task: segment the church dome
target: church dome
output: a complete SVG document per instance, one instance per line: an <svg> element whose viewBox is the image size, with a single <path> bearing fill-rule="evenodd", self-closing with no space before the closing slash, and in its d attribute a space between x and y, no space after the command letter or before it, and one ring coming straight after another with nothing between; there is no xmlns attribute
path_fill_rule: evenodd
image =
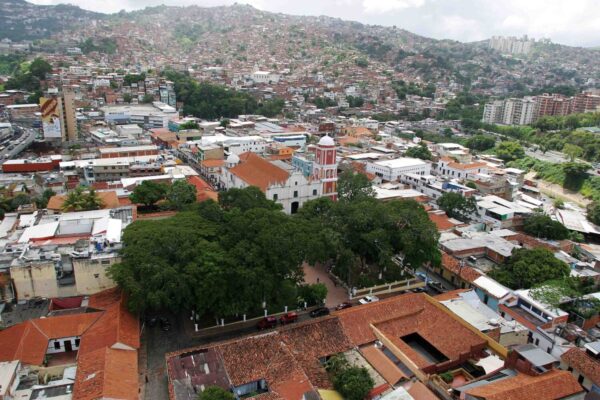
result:
<svg viewBox="0 0 600 400"><path fill-rule="evenodd" d="M227 158L226 163L228 164L232 164L237 165L240 161L240 159L235 153L231 153Z"/></svg>
<svg viewBox="0 0 600 400"><path fill-rule="evenodd" d="M325 136L324 136L319 140L318 145L323 146L335 146L335 144L334 139L327 135Z"/></svg>

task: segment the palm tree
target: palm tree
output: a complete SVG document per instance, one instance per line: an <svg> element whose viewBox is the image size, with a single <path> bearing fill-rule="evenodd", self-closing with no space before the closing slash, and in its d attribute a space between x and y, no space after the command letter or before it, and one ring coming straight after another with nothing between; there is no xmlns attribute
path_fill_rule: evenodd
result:
<svg viewBox="0 0 600 400"><path fill-rule="evenodd" d="M63 212L72 211L83 211L99 209L104 205L93 188L92 188L85 192L84 187L78 186L73 191L69 192L63 203L61 208Z"/></svg>

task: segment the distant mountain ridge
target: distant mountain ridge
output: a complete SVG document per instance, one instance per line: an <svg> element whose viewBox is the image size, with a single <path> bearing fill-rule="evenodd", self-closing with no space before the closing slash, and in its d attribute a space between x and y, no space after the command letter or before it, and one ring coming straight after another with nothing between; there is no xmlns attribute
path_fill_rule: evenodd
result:
<svg viewBox="0 0 600 400"><path fill-rule="evenodd" d="M438 40L424 37L396 27L375 26L324 16L295 16L258 10L252 6L236 4L229 6L206 7L194 6L157 6L135 11L104 14L87 11L72 5L40 6L21 0L3 0L0 4L0 19L9 21L0 28L0 39L7 37L12 40L39 39L53 36L55 41L70 40L71 46L89 39L116 38L123 48L141 48L147 56L158 55L189 65L229 64L236 68L240 65L257 65L268 69L273 65L282 63L299 68L308 64L318 63L312 69L324 69L334 73L337 68L347 68L347 62L363 57L373 64L401 71L408 77L432 81L442 81L493 86L498 80L514 82L515 89L545 86L544 82L550 82L554 85L579 85L597 78L600 53L595 50L552 44L537 44L529 56L505 56L487 46L488 41L465 43L452 40Z"/></svg>
<svg viewBox="0 0 600 400"><path fill-rule="evenodd" d="M70 29L76 26L95 20L106 18L105 14L98 13L85 10L77 6L68 4L50 5L38 5L22 0L1 0L0 5L0 39L8 39L12 41L34 40L47 38L66 29Z"/></svg>

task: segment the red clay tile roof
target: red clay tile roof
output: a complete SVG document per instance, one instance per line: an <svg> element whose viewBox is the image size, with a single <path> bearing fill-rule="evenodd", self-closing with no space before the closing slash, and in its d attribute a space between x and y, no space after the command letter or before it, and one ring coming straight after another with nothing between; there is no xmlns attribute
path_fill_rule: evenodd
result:
<svg viewBox="0 0 600 400"><path fill-rule="evenodd" d="M6 361L21 360L22 364L41 365L45 356L48 344L48 338L37 327L33 322L29 321L8 328L0 332L0 343L3 343L0 347L0 361Z"/></svg>
<svg viewBox="0 0 600 400"><path fill-rule="evenodd" d="M575 370L579 372L595 384L600 386L600 361L594 359L583 350L578 348L573 348L565 352L560 359L566 363Z"/></svg>
<svg viewBox="0 0 600 400"><path fill-rule="evenodd" d="M482 162L478 162L463 164L454 162L450 162L448 165L449 168L452 168L456 170L468 170L481 168L487 166L487 164Z"/></svg>
<svg viewBox="0 0 600 400"><path fill-rule="evenodd" d="M90 327L81 341L79 353L81 355L103 348L116 348L132 350L138 349L140 345L139 328L139 319L126 309L125 300L111 304L99 319Z"/></svg>
<svg viewBox="0 0 600 400"><path fill-rule="evenodd" d="M80 338L80 347L78 353L78 364L73 399L97 399L101 398L122 399L138 399L137 350L140 346L139 337L139 319L125 309L125 298L118 289L111 289L89 297L89 307L96 310L91 312L50 317L31 320L0 331L0 361L21 360L22 364L42 365L47 351L49 340L76 336Z"/></svg>
<svg viewBox="0 0 600 400"><path fill-rule="evenodd" d="M445 301L458 298L460 293L462 293L470 291L472 289L455 289L457 290L453 290L434 296L434 298L438 301Z"/></svg>
<svg viewBox="0 0 600 400"><path fill-rule="evenodd" d="M333 317L330 317L325 319L317 321L308 321L308 322L290 326L282 329L281 333L283 340L288 346L292 354L298 361L310 380L316 387L323 388L331 388L332 386L327 373L320 363L319 358L325 357L349 350L353 347L346 337L338 319Z"/></svg>
<svg viewBox="0 0 600 400"><path fill-rule="evenodd" d="M271 391L285 399L301 398L302 393L314 390L308 378L281 339L276 331L263 335L250 337L217 346L230 379L233 385L237 386L264 379L269 383Z"/></svg>
<svg viewBox="0 0 600 400"><path fill-rule="evenodd" d="M111 349L104 347L78 357L77 372L73 395L73 399L82 400L110 399L137 400L139 396L139 387L137 370L138 365L137 352L133 351Z"/></svg>
<svg viewBox="0 0 600 400"><path fill-rule="evenodd" d="M451 222L445 213L436 211L428 212L428 216L431 221L436 225L438 231L444 231L454 228L455 224Z"/></svg>
<svg viewBox="0 0 600 400"><path fill-rule="evenodd" d="M209 168L220 167L222 167L224 164L224 160L220 159L209 159L207 160L201 161L201 166Z"/></svg>
<svg viewBox="0 0 600 400"><path fill-rule="evenodd" d="M82 336L91 325L100 317L101 313L85 313L81 314L64 315L46 318L33 319L11 327L0 332L0 361L4 361L21 360L22 364L41 365L44 360L48 346L48 340L76 336Z"/></svg>
<svg viewBox="0 0 600 400"><path fill-rule="evenodd" d="M360 348L360 352L363 356L373 367L389 384L396 385L400 380L409 378L382 352L382 350L372 345L367 345Z"/></svg>
<svg viewBox="0 0 600 400"><path fill-rule="evenodd" d="M466 393L479 399L492 400L551 400L560 399L583 392L584 389L580 386L575 378L568 371L553 370L537 376L531 376L521 373L514 377L496 381L489 384L477 387L466 391Z"/></svg>
<svg viewBox="0 0 600 400"><path fill-rule="evenodd" d="M286 182L289 177L289 173L252 152L246 152L239 156L241 162L234 167L229 169L230 172L247 183L249 185L259 187L264 193L271 184L282 184Z"/></svg>
<svg viewBox="0 0 600 400"><path fill-rule="evenodd" d="M188 182L196 187L196 201L201 202L210 199L218 201L218 193L214 191L212 187L205 181L201 178L197 176L190 176L186 178Z"/></svg>
<svg viewBox="0 0 600 400"><path fill-rule="evenodd" d="M456 275L460 274L460 278L466 281L471 283L481 276L482 274L477 271L469 266L464 265L461 270L460 263L457 259L450 255L442 251L442 267Z"/></svg>
<svg viewBox="0 0 600 400"><path fill-rule="evenodd" d="M421 369L431 364L414 350L399 338L413 333L418 334L434 346L450 360L456 360L463 354L486 346L486 341L459 322L453 315L433 305L426 299L425 294L405 294L365 305L346 309L333 313L339 317L346 334L353 343L358 346L373 342L377 339L370 325L378 329L399 348Z"/></svg>

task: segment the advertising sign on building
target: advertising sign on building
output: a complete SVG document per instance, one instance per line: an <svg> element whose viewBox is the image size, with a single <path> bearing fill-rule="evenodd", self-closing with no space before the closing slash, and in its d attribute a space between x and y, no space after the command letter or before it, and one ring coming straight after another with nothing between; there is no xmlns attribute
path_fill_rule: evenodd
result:
<svg viewBox="0 0 600 400"><path fill-rule="evenodd" d="M61 123L60 112L58 99L41 97L40 100L40 106L42 117L42 125L45 138L62 138Z"/></svg>

